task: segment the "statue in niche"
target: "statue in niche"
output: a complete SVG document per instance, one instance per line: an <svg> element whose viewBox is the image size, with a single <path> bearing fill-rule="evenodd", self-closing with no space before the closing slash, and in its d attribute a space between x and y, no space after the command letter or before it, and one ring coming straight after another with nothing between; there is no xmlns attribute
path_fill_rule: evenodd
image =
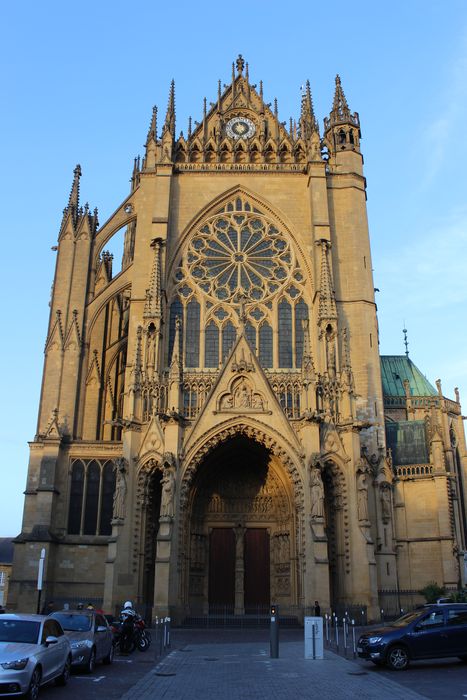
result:
<svg viewBox="0 0 467 700"><path fill-rule="evenodd" d="M369 521L368 504L368 487L365 472L360 472L357 477L357 505L358 519L361 521Z"/></svg>
<svg viewBox="0 0 467 700"><path fill-rule="evenodd" d="M233 399L232 395L227 395L222 398L221 404L221 408L224 409L232 408L233 406Z"/></svg>
<svg viewBox="0 0 467 700"><path fill-rule="evenodd" d="M380 491L381 509L383 521L387 521L390 519L391 509L391 501L390 488L389 484L382 484Z"/></svg>
<svg viewBox="0 0 467 700"><path fill-rule="evenodd" d="M161 517L172 518L174 517L174 506L175 484L175 471L173 467L165 467L162 479L162 487L161 506L160 513Z"/></svg>
<svg viewBox="0 0 467 700"><path fill-rule="evenodd" d="M156 335L154 326L151 326L148 331L147 340L147 368L151 368L154 369L155 365L155 345L156 341L155 337Z"/></svg>
<svg viewBox="0 0 467 700"><path fill-rule="evenodd" d="M313 465L310 471L310 479L311 501L311 520L319 519L324 517L324 488L319 467Z"/></svg>
<svg viewBox="0 0 467 700"><path fill-rule="evenodd" d="M116 483L113 501L113 520L124 520L126 512L126 496L127 492L126 471L126 461L123 457L115 460Z"/></svg>

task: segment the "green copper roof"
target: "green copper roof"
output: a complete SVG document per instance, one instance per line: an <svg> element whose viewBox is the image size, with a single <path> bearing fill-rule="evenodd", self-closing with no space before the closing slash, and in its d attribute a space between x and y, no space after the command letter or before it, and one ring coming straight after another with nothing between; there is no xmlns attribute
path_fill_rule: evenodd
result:
<svg viewBox="0 0 467 700"><path fill-rule="evenodd" d="M412 396L436 396L438 392L428 381L410 359L403 355L401 356L380 356L381 363L382 383L384 396L396 396L405 397L405 392L403 384L404 380L408 380L410 387Z"/></svg>

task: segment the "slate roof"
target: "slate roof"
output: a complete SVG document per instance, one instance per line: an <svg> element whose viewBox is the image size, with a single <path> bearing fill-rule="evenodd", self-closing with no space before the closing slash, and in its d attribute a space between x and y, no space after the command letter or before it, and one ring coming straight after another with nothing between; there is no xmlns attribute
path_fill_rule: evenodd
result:
<svg viewBox="0 0 467 700"><path fill-rule="evenodd" d="M12 564L13 560L13 538L0 538L0 564Z"/></svg>
<svg viewBox="0 0 467 700"><path fill-rule="evenodd" d="M408 379L412 396L437 396L438 392L436 390L410 359L406 355L398 356L380 355L383 392L383 396L400 397L405 397L403 381Z"/></svg>

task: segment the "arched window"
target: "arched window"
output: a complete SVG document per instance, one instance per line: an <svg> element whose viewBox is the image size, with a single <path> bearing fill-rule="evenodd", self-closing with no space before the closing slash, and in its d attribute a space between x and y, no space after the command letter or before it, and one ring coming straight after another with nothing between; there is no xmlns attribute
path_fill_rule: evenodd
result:
<svg viewBox="0 0 467 700"><path fill-rule="evenodd" d="M279 353L279 368L292 368L292 317L291 306L286 300L282 300L278 306L278 331Z"/></svg>
<svg viewBox="0 0 467 700"><path fill-rule="evenodd" d="M68 534L79 534L81 526L82 507L84 486L84 466L81 460L73 463L71 479L70 498L68 520Z"/></svg>
<svg viewBox="0 0 467 700"><path fill-rule="evenodd" d="M259 330L259 360L262 367L269 368L273 366L273 334L271 326L267 323L263 323Z"/></svg>
<svg viewBox="0 0 467 700"><path fill-rule="evenodd" d="M112 528L111 523L113 511L113 498L115 490L115 474L113 462L107 461L103 468L102 483L101 506L99 529L99 535L111 535Z"/></svg>
<svg viewBox="0 0 467 700"><path fill-rule="evenodd" d="M256 351L256 330L254 326L249 322L245 325L245 334L247 339L254 351Z"/></svg>
<svg viewBox="0 0 467 700"><path fill-rule="evenodd" d="M235 341L236 337L236 330L230 320L224 326L222 330L222 361L225 361Z"/></svg>
<svg viewBox="0 0 467 700"><path fill-rule="evenodd" d="M308 306L302 299L295 305L295 355L296 367L301 367L302 363L304 343L304 335L303 322L308 319Z"/></svg>
<svg viewBox="0 0 467 700"><path fill-rule="evenodd" d="M200 306L198 302L194 300L187 305L186 322L186 337L185 341L186 345L185 356L185 362L187 367L199 367L199 349L200 327Z"/></svg>
<svg viewBox="0 0 467 700"><path fill-rule="evenodd" d="M207 326L205 332L205 368L217 368L219 364L219 330L216 324L212 320Z"/></svg>
<svg viewBox="0 0 467 700"><path fill-rule="evenodd" d="M172 359L174 339L175 337L175 324L177 316L183 324L183 307L181 301L177 296L172 303L170 308L169 331L169 341L168 360L168 364L170 364ZM179 351L179 356L180 356L182 348L180 346ZM180 345L182 341L182 336L180 334Z"/></svg>
<svg viewBox="0 0 467 700"><path fill-rule="evenodd" d="M96 534L99 500L100 478L100 468L98 463L94 461L91 461L88 466L87 471L84 522L83 534L88 535L92 535Z"/></svg>

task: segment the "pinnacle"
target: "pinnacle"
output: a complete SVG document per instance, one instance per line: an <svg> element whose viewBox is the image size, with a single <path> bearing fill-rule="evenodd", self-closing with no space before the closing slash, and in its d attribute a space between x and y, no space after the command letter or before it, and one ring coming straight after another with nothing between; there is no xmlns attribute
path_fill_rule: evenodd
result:
<svg viewBox="0 0 467 700"><path fill-rule="evenodd" d="M164 132L167 131L175 138L175 82L172 78L169 94L168 104L164 127Z"/></svg>
<svg viewBox="0 0 467 700"><path fill-rule="evenodd" d="M157 140L157 106L153 106L151 120L146 142L147 145L151 138L155 141Z"/></svg>
<svg viewBox="0 0 467 700"><path fill-rule="evenodd" d="M73 172L74 176L71 190L69 198L68 207L73 206L76 208L79 206L79 180L82 174L82 172L80 164L77 164Z"/></svg>
<svg viewBox="0 0 467 700"><path fill-rule="evenodd" d="M348 120L350 117L350 111L341 83L341 78L337 73L335 81L335 91L332 111L331 113L336 119L343 120Z"/></svg>

